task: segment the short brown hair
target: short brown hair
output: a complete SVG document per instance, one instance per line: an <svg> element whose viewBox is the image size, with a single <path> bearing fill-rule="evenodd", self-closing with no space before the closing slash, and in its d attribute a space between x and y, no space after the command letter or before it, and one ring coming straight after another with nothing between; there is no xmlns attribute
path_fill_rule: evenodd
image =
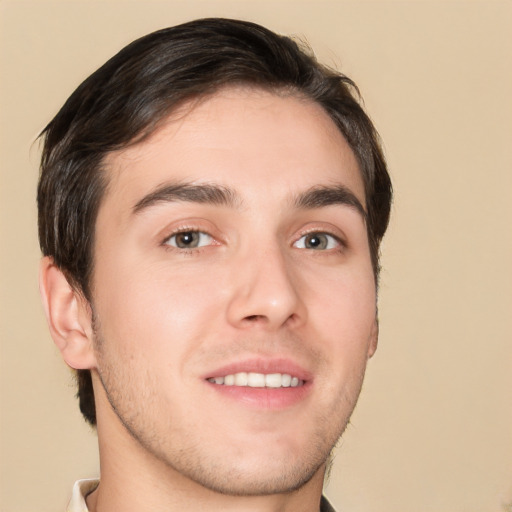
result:
<svg viewBox="0 0 512 512"><path fill-rule="evenodd" d="M275 91L286 90L310 99L322 106L339 128L358 159L365 188L367 211L367 231L376 282L379 274L379 245L388 225L392 194L391 184L377 133L372 123L358 102L359 94L356 86L347 76L320 65L307 47L251 22L216 18L193 21L152 33L129 44L90 76L77 88L42 133L44 141L38 190L39 237L42 254L52 257L72 286L91 302L90 281L94 266L93 253L96 216L107 182L102 166L106 155L143 139L151 134L162 120L185 101L212 93L226 85L244 84ZM80 408L87 421L95 425L96 418L91 378L89 370L78 370Z"/></svg>

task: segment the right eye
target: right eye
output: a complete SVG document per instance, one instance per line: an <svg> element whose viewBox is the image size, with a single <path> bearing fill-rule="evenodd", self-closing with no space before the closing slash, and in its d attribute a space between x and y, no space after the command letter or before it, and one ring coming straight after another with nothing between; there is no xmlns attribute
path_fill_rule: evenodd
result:
<svg viewBox="0 0 512 512"><path fill-rule="evenodd" d="M294 246L300 249L321 250L319 251L334 249L340 246L340 242L338 238L328 233L320 232L313 232L305 235L295 242Z"/></svg>
<svg viewBox="0 0 512 512"><path fill-rule="evenodd" d="M212 236L204 232L191 230L189 231L184 231L176 233L170 236L165 242L165 244L180 249L193 249L203 247L211 244L213 239Z"/></svg>

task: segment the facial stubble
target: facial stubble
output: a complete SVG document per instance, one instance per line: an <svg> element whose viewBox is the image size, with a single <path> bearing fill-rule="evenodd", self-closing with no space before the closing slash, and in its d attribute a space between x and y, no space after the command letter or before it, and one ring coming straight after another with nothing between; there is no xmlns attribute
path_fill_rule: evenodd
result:
<svg viewBox="0 0 512 512"><path fill-rule="evenodd" d="M264 468L243 468L243 463L226 464L224 457L213 457L209 451L207 435L208 421L204 423L205 432L199 437L203 442L193 442L188 446L179 442L181 430L175 428L178 418L173 421L171 410L167 417L167 429L162 433L157 432L149 414L153 405L160 403L156 391L160 387L149 368L144 373L142 378L134 385L133 359L129 358L125 361L107 354L108 341L103 338L98 318L95 314L93 321L95 350L98 363L97 372L105 395L112 410L127 433L143 450L167 469L170 474L175 473L209 490L223 495L238 496L260 496L291 493L301 488L320 472L324 473L332 456L332 452L348 424L359 395L364 377L365 366L352 380L348 389L344 389L338 399L345 403L334 411L323 411L317 414L316 427L305 448L300 451L300 457L295 452L279 459L273 458ZM239 457L243 458L243 450Z"/></svg>

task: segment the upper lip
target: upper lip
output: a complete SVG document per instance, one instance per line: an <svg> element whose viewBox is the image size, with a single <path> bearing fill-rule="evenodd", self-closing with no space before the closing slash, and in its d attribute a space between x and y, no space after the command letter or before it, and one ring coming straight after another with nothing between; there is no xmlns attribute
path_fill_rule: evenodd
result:
<svg viewBox="0 0 512 512"><path fill-rule="evenodd" d="M204 379L216 377L223 377L241 372L270 374L275 373L288 374L304 381L312 381L312 374L294 361L288 358L268 358L256 357L241 360L224 365L211 371L204 375Z"/></svg>

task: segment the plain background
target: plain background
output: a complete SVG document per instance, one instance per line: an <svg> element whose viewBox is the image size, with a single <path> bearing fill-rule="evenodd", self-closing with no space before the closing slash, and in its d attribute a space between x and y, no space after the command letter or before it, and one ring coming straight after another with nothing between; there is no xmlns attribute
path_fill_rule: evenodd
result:
<svg viewBox="0 0 512 512"><path fill-rule="evenodd" d="M370 364L360 402L337 453L327 493L340 510L355 512L504 512L512 509L512 1L470 1L242 1L37 1L1 1L0 6L1 287L0 291L1 321L1 512L64 511L74 479L98 475L95 436L79 417L72 375L65 367L49 336L38 297L37 282L38 249L35 198L39 151L34 139L77 85L116 51L135 38L156 29L197 17L214 16L240 17L265 24L276 31L306 37L321 60L342 70L359 84L369 112L382 136L396 191L391 227L383 248L383 270L380 297L381 334L379 350Z"/></svg>

